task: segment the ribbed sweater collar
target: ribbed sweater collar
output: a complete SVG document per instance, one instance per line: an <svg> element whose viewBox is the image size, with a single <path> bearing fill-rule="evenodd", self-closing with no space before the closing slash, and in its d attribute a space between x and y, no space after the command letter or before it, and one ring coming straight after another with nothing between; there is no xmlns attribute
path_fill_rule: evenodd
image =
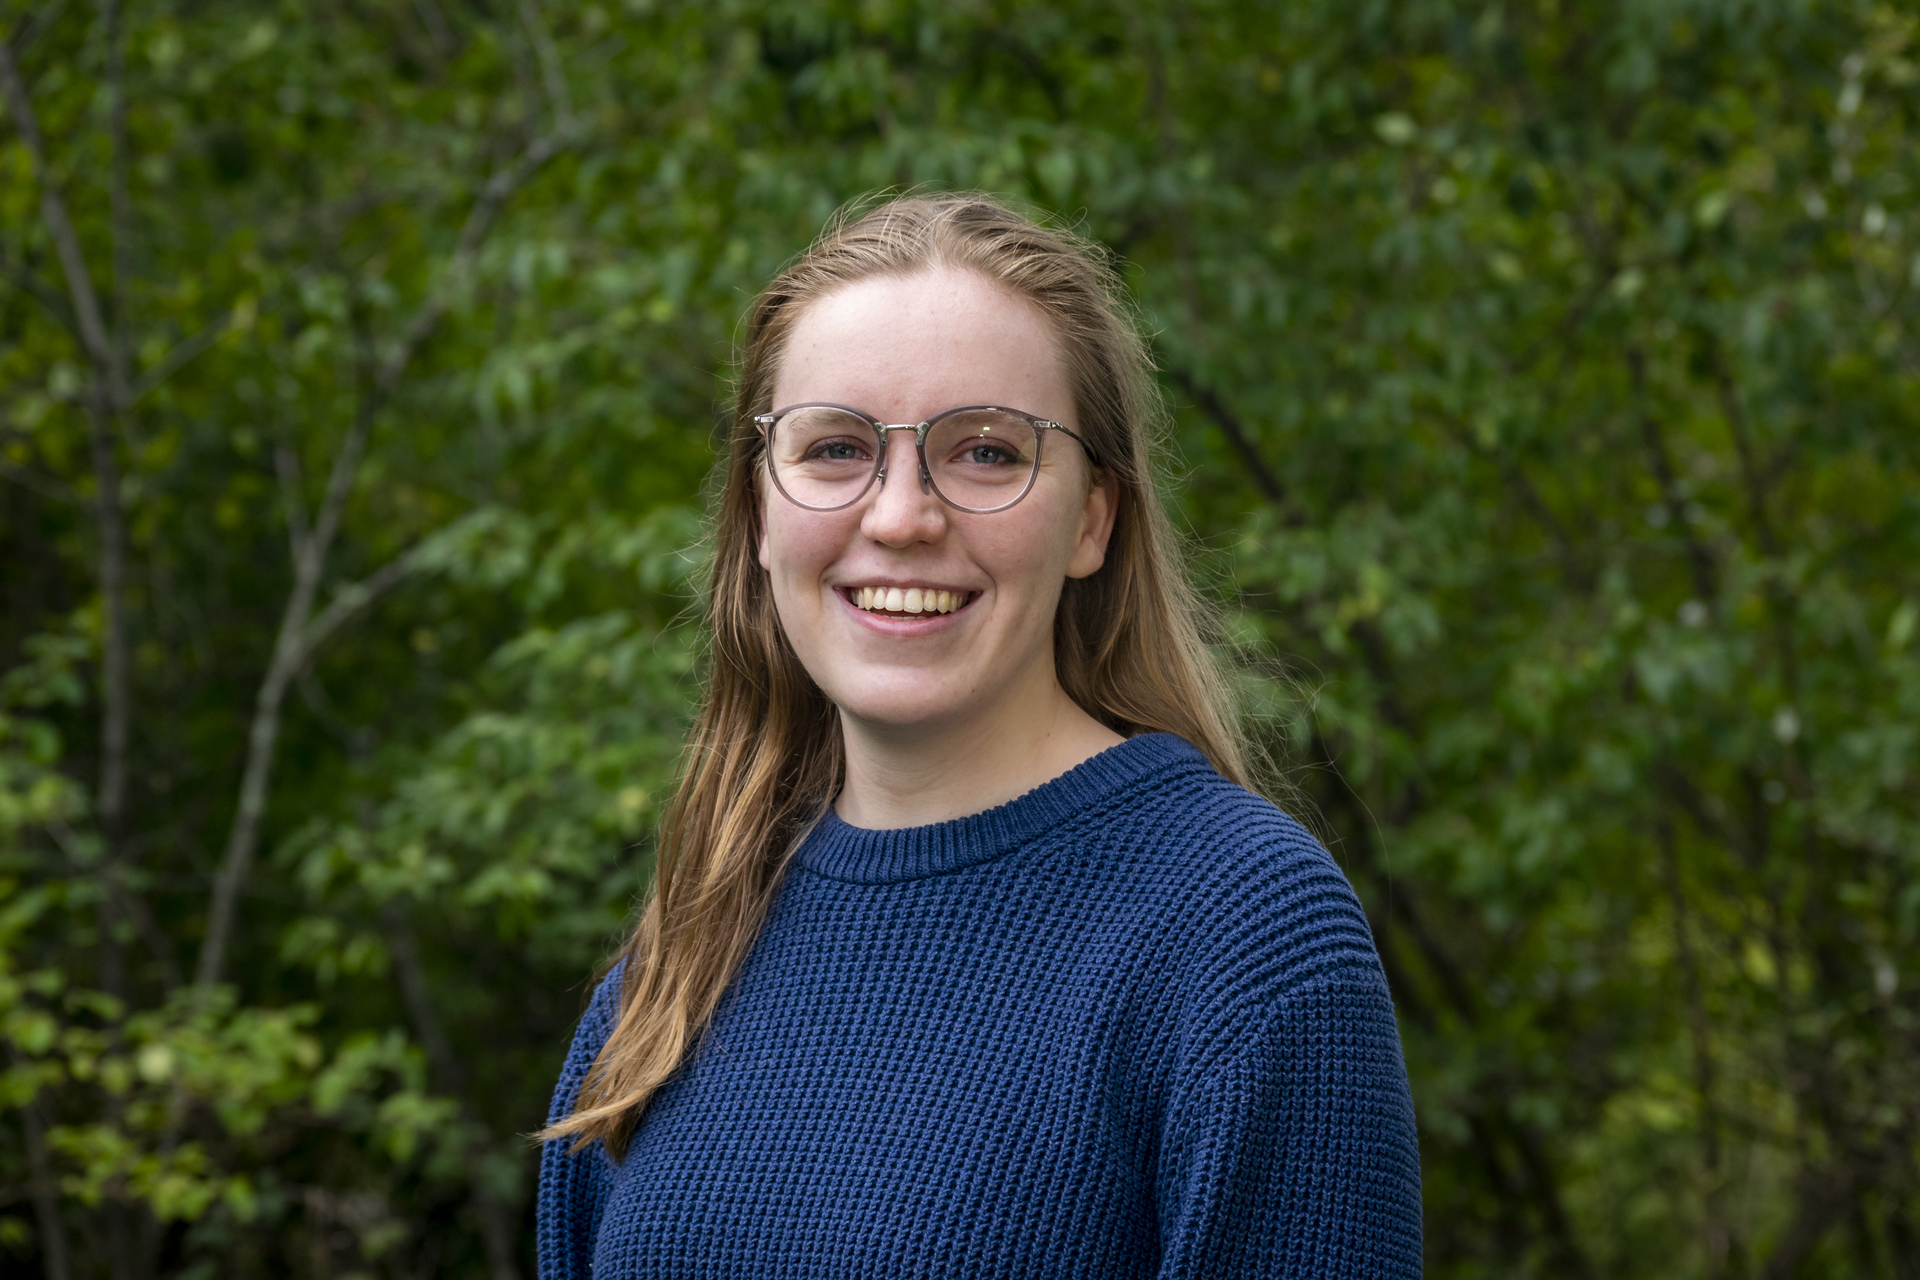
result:
<svg viewBox="0 0 1920 1280"><path fill-rule="evenodd" d="M830 807L794 857L808 871L840 881L873 884L899 882L944 874L1000 857L1111 795L1153 775L1194 766L1209 768L1203 755L1183 739L1171 734L1157 733L1132 738L1093 757L1056 778L1007 803L967 817L919 827L878 830L855 827L841 820Z"/></svg>

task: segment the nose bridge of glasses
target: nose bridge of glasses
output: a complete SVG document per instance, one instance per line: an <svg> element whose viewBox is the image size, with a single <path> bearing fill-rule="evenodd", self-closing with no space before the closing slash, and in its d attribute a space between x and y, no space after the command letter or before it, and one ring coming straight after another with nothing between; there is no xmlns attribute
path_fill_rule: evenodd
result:
<svg viewBox="0 0 1920 1280"><path fill-rule="evenodd" d="M880 465L874 474L882 486L886 484L891 452L891 433L901 431L913 432L915 437L912 447L917 454L924 441L928 422L916 423L876 424L876 430L881 440ZM931 492L930 479L922 457L916 455L914 462L922 492Z"/></svg>

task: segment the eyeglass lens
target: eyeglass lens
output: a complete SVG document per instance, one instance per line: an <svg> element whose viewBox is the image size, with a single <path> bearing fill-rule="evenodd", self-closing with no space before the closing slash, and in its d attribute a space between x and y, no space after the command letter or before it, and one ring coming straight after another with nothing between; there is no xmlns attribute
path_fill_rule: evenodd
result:
<svg viewBox="0 0 1920 1280"><path fill-rule="evenodd" d="M925 458L932 485L939 495L957 507L984 512L1007 505L1021 497L1034 475L1039 449L1038 430L1024 418L1004 411L981 408L945 415L933 424L925 439ZM873 479L885 451L879 432L866 420L845 410L816 406L794 410L775 421L769 434L769 463L782 490L799 505L823 509L837 508L858 499Z"/></svg>

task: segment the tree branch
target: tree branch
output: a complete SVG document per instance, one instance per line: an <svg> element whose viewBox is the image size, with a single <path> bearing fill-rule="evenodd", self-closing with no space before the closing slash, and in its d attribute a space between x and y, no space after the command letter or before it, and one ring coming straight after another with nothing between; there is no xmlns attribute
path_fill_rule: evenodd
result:
<svg viewBox="0 0 1920 1280"><path fill-rule="evenodd" d="M1718 340L1710 342L1712 367L1716 387L1740 463L1749 511L1763 551L1770 558L1777 558L1780 550L1767 509L1760 470L1754 455L1744 409L1734 377Z"/></svg>
<svg viewBox="0 0 1920 1280"><path fill-rule="evenodd" d="M81 245L48 169L44 145L38 121L18 72L9 42L0 39L0 89L30 158L30 171L41 190L41 212L65 274L82 343L87 355L103 368L111 366L111 345Z"/></svg>
<svg viewBox="0 0 1920 1280"><path fill-rule="evenodd" d="M538 137L484 186L464 224L451 256L397 342L375 370L332 467L320 509L303 541L305 553L294 555L295 581L285 604L270 663L257 692L239 798L209 904L207 927L195 971L195 983L204 990L220 981L239 898L256 849L286 691L302 665L338 626L417 567L425 543L419 544L361 582L343 589L317 618L311 616L319 584L350 493L373 420L385 405L418 349L444 314L453 292L464 279L505 201L547 160L570 143L575 133L570 127Z"/></svg>
<svg viewBox="0 0 1920 1280"><path fill-rule="evenodd" d="M1731 1247L1724 1202L1719 1114L1716 1101L1715 1068L1711 1047L1710 1026L1679 867L1677 837L1668 809L1661 803L1656 814L1656 834L1673 920L1674 939L1689 1028L1696 1090L1699 1099L1701 1155L1706 1183L1703 1230L1709 1278L1724 1276Z"/></svg>
<svg viewBox="0 0 1920 1280"><path fill-rule="evenodd" d="M1594 584L1594 572L1581 563L1573 536L1550 506L1520 462L1502 452L1492 459L1505 482L1519 498L1521 504L1552 541L1567 579L1582 592L1590 591ZM1449 417L1446 424L1457 444L1464 450L1471 449L1471 435L1465 425Z"/></svg>
<svg viewBox="0 0 1920 1280"><path fill-rule="evenodd" d="M1785 1233L1760 1271L1760 1280L1791 1280L1806 1257L1852 1199L1854 1178L1850 1169L1808 1171L1803 1179L1799 1206Z"/></svg>
<svg viewBox="0 0 1920 1280"><path fill-rule="evenodd" d="M1526 1193L1551 1239L1562 1273L1578 1277L1592 1276L1593 1269L1574 1232L1549 1155L1533 1127L1512 1113L1496 1074L1488 1073L1479 1082L1484 1114L1469 1117L1485 1166L1505 1198ZM1391 898L1389 909L1380 913L1376 941L1385 959L1389 928L1405 932L1436 978L1443 998L1466 1028L1480 1026L1479 999L1410 894L1402 891ZM1313 747L1338 786L1338 793L1365 833L1355 843L1368 871L1394 889L1383 865L1384 835L1365 801L1344 777L1325 738L1315 733ZM1515 1189L1499 1158L1495 1138L1503 1133L1517 1153L1525 1175L1525 1189Z"/></svg>
<svg viewBox="0 0 1920 1280"><path fill-rule="evenodd" d="M64 1226L60 1218L58 1181L53 1174L45 1140L45 1128L36 1097L20 1108L25 1142L27 1149L33 1201L41 1238L41 1250L45 1263L47 1280L67 1280L71 1273Z"/></svg>
<svg viewBox="0 0 1920 1280"><path fill-rule="evenodd" d="M185 366L214 346L232 326L236 312L229 311L194 334L178 343L133 381L129 389L129 407L137 403Z"/></svg>
<svg viewBox="0 0 1920 1280"><path fill-rule="evenodd" d="M326 608L308 624L301 638L300 661L303 666L316 649L336 630L353 616L422 567L430 540L422 541L361 581L340 589Z"/></svg>
<svg viewBox="0 0 1920 1280"><path fill-rule="evenodd" d="M1706 793L1687 775L1668 760L1655 760L1654 776L1680 808L1709 839L1732 851L1752 871L1758 871L1764 859L1765 847L1751 839L1751 833L1729 826L1711 811Z"/></svg>
<svg viewBox="0 0 1920 1280"><path fill-rule="evenodd" d="M1635 397L1636 412L1662 498L1671 519L1679 521L1688 555L1696 595L1708 609L1715 609L1718 595L1718 569L1711 552L1698 538L1688 521L1678 485L1678 481L1664 437L1647 403L1647 382L1644 357L1637 347L1629 347L1627 356Z"/></svg>
<svg viewBox="0 0 1920 1280"><path fill-rule="evenodd" d="M582 131L575 122L549 132L528 145L512 164L496 173L483 188L463 227L445 271L376 375L375 388L383 395L390 392L421 342L429 335L446 309L452 289L463 280L506 200L552 157L572 144Z"/></svg>
<svg viewBox="0 0 1920 1280"><path fill-rule="evenodd" d="M319 617L307 620L312 602L312 587L298 580L284 610L273 656L256 698L239 800L211 898L207 927L195 971L195 984L205 990L220 980L234 915L256 846L286 690L316 649L345 621L410 574L421 563L424 541L360 582L342 589ZM317 565L319 560L310 550L303 563Z"/></svg>
<svg viewBox="0 0 1920 1280"><path fill-rule="evenodd" d="M96 803L110 862L117 858L123 831L131 703L124 595L125 531L115 437L117 420L127 400L115 353L118 340L107 330L80 241L50 173L38 121L8 42L0 39L0 88L29 156L31 173L40 188L42 219L55 245L66 279L80 338L95 370L89 408L90 443L98 493L96 506L101 538L100 573L103 613L101 766ZM109 35L118 38L116 17Z"/></svg>
<svg viewBox="0 0 1920 1280"><path fill-rule="evenodd" d="M470 1193L491 1280L519 1280L519 1270L515 1262L510 1207L501 1203L486 1182L482 1157L487 1138L467 1092L465 1072L432 1005L429 985L408 914L397 899L388 899L380 912L403 1003L440 1088L456 1097L464 1117L474 1126L476 1141L470 1159Z"/></svg>
<svg viewBox="0 0 1920 1280"><path fill-rule="evenodd" d="M106 47L106 76L108 121L112 292L112 328L109 336L112 380L117 392L117 408L124 408L129 398L124 395L128 384L128 351L131 307L133 218L128 173L127 103L125 84L125 36L121 0L102 0L101 5Z"/></svg>
<svg viewBox="0 0 1920 1280"><path fill-rule="evenodd" d="M1189 373L1180 369L1170 369L1167 375L1218 427L1244 463L1250 476L1265 498L1285 512L1290 510L1282 486L1254 445L1244 426L1214 390L1198 383Z"/></svg>
<svg viewBox="0 0 1920 1280"><path fill-rule="evenodd" d="M290 554L296 564L302 563L308 554L311 532L303 491L303 481L298 455L291 446L283 443L275 447L276 468L280 480L288 527Z"/></svg>
<svg viewBox="0 0 1920 1280"><path fill-rule="evenodd" d="M0 259L0 271L14 286L34 299L84 348L76 319L67 304L62 301L57 291L42 280L25 266L6 259Z"/></svg>
<svg viewBox="0 0 1920 1280"><path fill-rule="evenodd" d="M28 51L64 8L65 0L49 0L37 14L30 15L19 23L5 38L16 57Z"/></svg>
<svg viewBox="0 0 1920 1280"><path fill-rule="evenodd" d="M68 486L55 478L42 476L28 468L19 466L0 457L0 475L51 500L77 505L85 505L85 500Z"/></svg>
<svg viewBox="0 0 1920 1280"><path fill-rule="evenodd" d="M45 1126L37 1092L17 1108L22 1118L23 1139L27 1154L31 1196L40 1233L46 1280L68 1280L71 1273L65 1233L59 1210L59 1184L49 1160L45 1138ZM17 1068L26 1062L18 1048L8 1045L8 1061Z"/></svg>
<svg viewBox="0 0 1920 1280"><path fill-rule="evenodd" d="M519 0L518 15L532 45L540 66L543 85L553 116L555 129L570 128L575 117L565 78L556 49L541 17L537 0Z"/></svg>
<svg viewBox="0 0 1920 1280"><path fill-rule="evenodd" d="M445 64L458 50L457 41L434 0L416 0L415 9L428 36L437 68L444 69Z"/></svg>
<svg viewBox="0 0 1920 1280"><path fill-rule="evenodd" d="M1740 464L1749 511L1763 554L1771 561L1778 562L1782 550L1767 508L1765 481L1753 445L1746 414L1735 376L1722 344L1715 337L1708 340L1715 382ZM1798 659L1793 634L1795 603L1779 573L1769 572L1765 579L1765 593L1769 603L1784 692L1791 702L1799 701ZM1795 772L1794 783L1804 794L1810 789L1803 763ZM1788 759L1797 761L1797 756L1789 750Z"/></svg>

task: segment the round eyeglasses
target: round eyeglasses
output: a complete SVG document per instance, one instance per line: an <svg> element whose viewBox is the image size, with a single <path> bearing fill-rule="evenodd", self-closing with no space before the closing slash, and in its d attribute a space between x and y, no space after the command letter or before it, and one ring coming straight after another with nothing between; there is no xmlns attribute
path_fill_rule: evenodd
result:
<svg viewBox="0 0 1920 1280"><path fill-rule="evenodd" d="M889 424L851 407L825 403L803 403L753 417L765 437L768 471L781 493L798 506L817 511L837 510L857 502L877 479L885 483L890 432L914 431L921 487L952 507L969 513L989 513L1012 507L1032 489L1047 433L1057 431L1077 440L1093 462L1092 450L1073 432L1058 423L1004 407L977 405L947 409L918 424Z"/></svg>

